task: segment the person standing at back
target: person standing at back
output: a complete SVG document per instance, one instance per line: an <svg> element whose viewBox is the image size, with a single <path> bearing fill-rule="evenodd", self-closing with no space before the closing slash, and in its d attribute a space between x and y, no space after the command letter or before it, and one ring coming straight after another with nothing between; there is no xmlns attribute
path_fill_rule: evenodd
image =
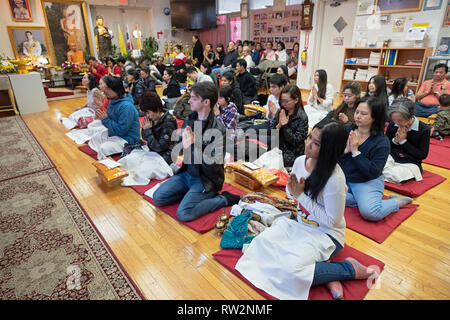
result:
<svg viewBox="0 0 450 320"><path fill-rule="evenodd" d="M193 50L193 59L195 60L194 62L196 67L199 68L204 59L203 45L202 44L200 40L198 35L194 35L193 34L192 39L194 45Z"/></svg>

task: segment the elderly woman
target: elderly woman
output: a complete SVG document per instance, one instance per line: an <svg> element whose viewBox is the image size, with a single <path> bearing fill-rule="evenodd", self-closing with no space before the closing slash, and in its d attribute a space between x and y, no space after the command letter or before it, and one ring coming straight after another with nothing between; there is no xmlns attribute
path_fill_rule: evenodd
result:
<svg viewBox="0 0 450 320"><path fill-rule="evenodd" d="M415 103L407 98L400 98L395 100L389 108L387 112L391 121L388 126L386 134L390 141L390 154L396 164L412 164L417 166L421 172L423 171L421 165L423 160L428 156L429 148L429 143L430 129L426 124L418 120L415 116ZM403 180L407 180L413 177L407 177Z"/></svg>

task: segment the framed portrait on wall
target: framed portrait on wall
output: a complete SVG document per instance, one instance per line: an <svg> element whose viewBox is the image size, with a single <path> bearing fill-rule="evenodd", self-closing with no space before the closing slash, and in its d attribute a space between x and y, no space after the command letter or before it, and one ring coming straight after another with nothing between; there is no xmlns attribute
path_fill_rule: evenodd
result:
<svg viewBox="0 0 450 320"><path fill-rule="evenodd" d="M450 1L449 1L447 6L446 13L445 17L444 18L443 26L450 26Z"/></svg>
<svg viewBox="0 0 450 320"><path fill-rule="evenodd" d="M60 65L67 61L69 56L76 56L79 62L86 61L88 57L93 55L93 51L86 11L86 5L84 1L41 0L42 7L49 37L50 52L54 65Z"/></svg>
<svg viewBox="0 0 450 320"><path fill-rule="evenodd" d="M423 10L436 10L441 8L443 0L423 0L425 1L424 3Z"/></svg>
<svg viewBox="0 0 450 320"><path fill-rule="evenodd" d="M45 27L40 27L8 26L7 28L14 54L16 59L30 59L34 62L39 62L43 64L51 63L51 60L48 49L49 48L47 36L45 31Z"/></svg>
<svg viewBox="0 0 450 320"><path fill-rule="evenodd" d="M377 0L358 0L357 3L357 10L356 15L370 15L374 12L375 6L375 1Z"/></svg>
<svg viewBox="0 0 450 320"><path fill-rule="evenodd" d="M28 0L8 0L10 7L13 21L18 22L32 22L33 20L29 2Z"/></svg>
<svg viewBox="0 0 450 320"><path fill-rule="evenodd" d="M423 0L406 0L408 1L402 0L377 0L376 7L376 13L387 13L406 12L421 11L422 7Z"/></svg>

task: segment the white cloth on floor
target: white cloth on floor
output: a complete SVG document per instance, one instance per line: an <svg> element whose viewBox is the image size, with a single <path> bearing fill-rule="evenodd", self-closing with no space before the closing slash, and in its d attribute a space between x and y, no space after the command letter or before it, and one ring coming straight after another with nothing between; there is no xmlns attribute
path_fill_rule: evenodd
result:
<svg viewBox="0 0 450 320"><path fill-rule="evenodd" d="M150 152L146 145L139 149L135 149L129 154L118 161L121 165L129 174L122 182L122 186L146 185L153 179L161 180L169 176L173 176L173 171L164 159L156 152Z"/></svg>
<svg viewBox="0 0 450 320"><path fill-rule="evenodd" d="M61 121L62 123L66 128L67 129L71 130L72 129L76 127L77 126L77 122L76 122L69 118L61 118Z"/></svg>
<svg viewBox="0 0 450 320"><path fill-rule="evenodd" d="M95 111L92 109L88 107L84 107L74 112L67 118L61 118L63 125L68 129L72 129L76 127L78 123L78 120L82 117L92 116L95 117Z"/></svg>
<svg viewBox="0 0 450 320"><path fill-rule="evenodd" d="M244 209L250 210L254 213L259 215L261 218L261 223L268 227L272 225L275 220L281 217L285 217L289 218L291 214L290 212L282 212L275 207L269 204L258 202L252 204L241 201L235 205L233 205L231 209L230 214L234 216L240 215Z"/></svg>
<svg viewBox="0 0 450 320"><path fill-rule="evenodd" d="M277 146L269 151L263 154L256 160L253 163L268 170L273 169L278 169L283 171L287 173L287 171L284 166L283 155L282 157L282 152Z"/></svg>
<svg viewBox="0 0 450 320"><path fill-rule="evenodd" d="M145 195L153 199L153 196L154 192L166 181L159 183L154 186L150 189L145 192L144 195Z"/></svg>
<svg viewBox="0 0 450 320"><path fill-rule="evenodd" d="M419 168L416 164L410 163L398 163L396 162L390 154L385 165L383 172L384 180L391 183L399 184L403 181L409 180L414 178L417 181L421 181L423 178Z"/></svg>
<svg viewBox="0 0 450 320"><path fill-rule="evenodd" d="M236 264L235 269L254 285L271 295L279 299L299 299L304 300L308 299L310 288L314 277L315 263L327 260L335 249L335 245L326 234L316 229L308 228L294 220L283 217L274 221L273 225L254 238Z"/></svg>
<svg viewBox="0 0 450 320"><path fill-rule="evenodd" d="M98 153L97 159L100 160L112 154L121 153L126 142L127 141L117 136L108 137L108 129L102 124L101 120L95 120L88 125L88 136L91 136L88 144L90 148Z"/></svg>

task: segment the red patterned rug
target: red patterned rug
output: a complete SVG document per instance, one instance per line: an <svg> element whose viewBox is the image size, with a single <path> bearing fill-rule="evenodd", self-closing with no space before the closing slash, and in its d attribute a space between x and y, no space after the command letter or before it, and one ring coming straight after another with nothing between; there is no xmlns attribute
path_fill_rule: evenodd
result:
<svg viewBox="0 0 450 320"><path fill-rule="evenodd" d="M44 152L23 121L20 116L7 117L0 118L0 144L2 152L0 154L0 181L11 178L47 169L54 167L51 161Z"/></svg>
<svg viewBox="0 0 450 320"><path fill-rule="evenodd" d="M39 300L68 299L113 300L142 300L143 295L129 277L55 168L50 168L0 181L0 300L23 300L28 299ZM23 158L23 154L15 154L19 162Z"/></svg>

